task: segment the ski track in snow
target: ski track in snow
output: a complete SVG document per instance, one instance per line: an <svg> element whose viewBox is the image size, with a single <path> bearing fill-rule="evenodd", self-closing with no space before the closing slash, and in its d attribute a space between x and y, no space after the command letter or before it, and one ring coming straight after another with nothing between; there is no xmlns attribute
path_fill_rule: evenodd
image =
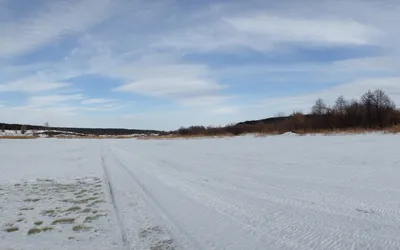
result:
<svg viewBox="0 0 400 250"><path fill-rule="evenodd" d="M8 173L0 177L0 184L38 178L72 178L90 176L102 177L107 201L115 211L109 215L111 221L108 226L114 233L106 235L112 242L110 249L192 250L209 249L291 249L295 250L318 249L400 249L400 157L398 153L400 137L393 135L372 134L368 135L308 136L276 136L257 138L249 136L221 139L181 140L102 140L94 141L74 140L0 141L0 149L2 153L1 173ZM96 242L86 243L85 249L96 249ZM8 234L0 233L0 250L3 246L1 242ZM20 249L5 244L6 249ZM7 204L0 204L1 209L6 208ZM108 249L104 243L101 249ZM56 249L64 249L62 245Z"/></svg>

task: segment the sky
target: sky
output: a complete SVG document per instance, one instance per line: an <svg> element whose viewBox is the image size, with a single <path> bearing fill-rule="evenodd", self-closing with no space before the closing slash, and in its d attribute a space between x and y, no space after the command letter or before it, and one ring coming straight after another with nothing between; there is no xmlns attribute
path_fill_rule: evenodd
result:
<svg viewBox="0 0 400 250"><path fill-rule="evenodd" d="M42 125L47 122L52 126L131 128L169 130L192 125L223 125L247 120L260 119L280 114L290 114L294 111L308 112L316 99L321 98L331 105L338 96L343 95L349 99L357 98L370 89L383 89L400 106L400 18L400 2L396 0L302 0L246 0L150 0L0 0L0 122L32 124Z"/></svg>

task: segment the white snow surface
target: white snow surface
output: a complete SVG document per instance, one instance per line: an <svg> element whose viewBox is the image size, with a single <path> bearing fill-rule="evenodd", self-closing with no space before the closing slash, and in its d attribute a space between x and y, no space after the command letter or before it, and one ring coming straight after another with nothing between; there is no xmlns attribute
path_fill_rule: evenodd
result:
<svg viewBox="0 0 400 250"><path fill-rule="evenodd" d="M29 249L153 249L161 250L212 249L400 249L400 136L379 134L361 135L315 136L275 136L259 137L247 136L231 138L184 140L72 140L49 139L25 140L0 140L0 249L14 250ZM44 209L62 205L63 200L59 196L68 197L67 202L87 205L86 201L73 200L83 189L96 190L92 183L101 179L102 195L96 191L96 197L103 197L104 201L96 204L98 210L104 213L102 218L91 223L92 229L76 233L70 229L86 220L81 214L66 213L77 220L71 225L56 225L54 231L31 235L26 234L32 222L40 217ZM26 203L26 197L31 198L36 187L41 187L33 195L41 201ZM14 232L5 231L14 225L20 229ZM43 217L46 224L56 218ZM13 222L22 215L25 221ZM33 210L19 212L20 207Z"/></svg>

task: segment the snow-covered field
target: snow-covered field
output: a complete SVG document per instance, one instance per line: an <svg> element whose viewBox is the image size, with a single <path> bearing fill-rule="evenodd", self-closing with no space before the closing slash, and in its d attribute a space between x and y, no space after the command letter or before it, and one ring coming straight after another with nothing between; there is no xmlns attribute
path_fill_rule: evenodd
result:
<svg viewBox="0 0 400 250"><path fill-rule="evenodd" d="M68 140L48 139L26 140L0 140L0 250L45 249L149 249L153 250L234 249L400 249L400 135L369 134L365 135L313 136L273 136L256 138L249 136L219 139L177 140Z"/></svg>

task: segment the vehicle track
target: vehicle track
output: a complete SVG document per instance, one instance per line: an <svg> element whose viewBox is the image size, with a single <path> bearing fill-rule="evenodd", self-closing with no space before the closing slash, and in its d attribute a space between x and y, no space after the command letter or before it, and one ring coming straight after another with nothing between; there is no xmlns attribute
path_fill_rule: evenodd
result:
<svg viewBox="0 0 400 250"><path fill-rule="evenodd" d="M174 246L162 248L158 249L168 249L174 250L183 249L194 249L192 250L201 249L207 249L199 243L196 239L192 237L185 231L171 214L163 207L146 187L124 163L115 155L114 151L110 148L113 159L116 164L115 166L122 170L131 181L131 186L140 197L146 202L148 206L152 211L154 215L159 216L162 221L166 223L166 225L162 230L172 238L174 239ZM154 227L158 227L157 225Z"/></svg>
<svg viewBox="0 0 400 250"><path fill-rule="evenodd" d="M330 207L309 204L293 199L288 196L277 196L273 194L265 194L261 192L253 195L252 191L261 191L260 186L253 186L250 190L238 183L234 184L218 178L214 181L204 182L202 176L213 181L213 175L203 175L204 173L190 172L188 168L175 161L170 161L164 158L156 157L152 159L145 158L148 167L144 170L150 175L158 176L158 173L163 171L169 174L159 176L161 183L169 183L179 190L188 198L195 200L200 204L205 204L221 214L226 216L248 230L263 237L267 237L293 249L309 249L318 243L326 249L341 249L351 246L357 247L364 242L376 247L385 246L389 249L398 249L400 245L397 239L384 234L385 231L389 232L392 227L381 218L367 217L362 214L357 215L355 207L362 202L352 202L340 205L333 201L329 201ZM260 207L252 206L253 202L269 203L269 207L279 206L282 211L277 213L268 224L259 223L267 213L260 211ZM362 229L366 229L373 225L379 227L382 234L372 237L367 234L361 234L357 231L339 229L344 227L343 223L358 224ZM304 220L301 214L309 215L311 211L319 218L325 218L321 221L315 218L311 217ZM338 222L327 224L322 222L336 217ZM385 214L395 214L395 211L385 211ZM295 216L291 211L299 211ZM200 178L193 178L194 173ZM378 214L381 207L376 207ZM229 197L234 193L236 198ZM307 190L300 189L306 193ZM252 183L246 184L252 186Z"/></svg>
<svg viewBox="0 0 400 250"><path fill-rule="evenodd" d="M104 147L102 150L102 154L101 159L102 165L105 175L105 180L108 193L109 196L115 213L118 227L119 230L121 235L121 238L124 249L129 249L129 245L127 237L127 234L122 219L116 200L112 183L110 179L110 174L108 169L105 163L104 154Z"/></svg>

